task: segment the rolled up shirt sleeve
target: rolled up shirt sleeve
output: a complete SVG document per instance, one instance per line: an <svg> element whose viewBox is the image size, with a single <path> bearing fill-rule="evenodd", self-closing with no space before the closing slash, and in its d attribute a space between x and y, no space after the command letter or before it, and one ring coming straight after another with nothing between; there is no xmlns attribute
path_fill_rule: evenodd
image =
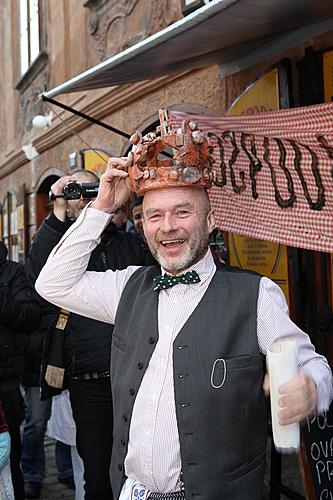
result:
<svg viewBox="0 0 333 500"><path fill-rule="evenodd" d="M309 336L293 323L288 314L288 308L285 297L280 287L268 278L262 278L260 284L257 313L257 331L259 347L262 353L265 355L274 341L284 339L293 340L296 344L297 349L299 373L303 373L312 378L317 387L318 403L317 409L319 413L328 410L333 397L332 373L325 357L318 354L310 340Z"/></svg>
<svg viewBox="0 0 333 500"><path fill-rule="evenodd" d="M95 209L88 205L82 212L77 221L69 228L56 247L51 252L45 265L38 276L35 286L38 293L46 300L58 306L81 315L105 322L113 324L121 294L129 278L139 266L131 266L124 270L100 272L86 271L91 253L100 241L100 236L110 219L110 215Z"/></svg>

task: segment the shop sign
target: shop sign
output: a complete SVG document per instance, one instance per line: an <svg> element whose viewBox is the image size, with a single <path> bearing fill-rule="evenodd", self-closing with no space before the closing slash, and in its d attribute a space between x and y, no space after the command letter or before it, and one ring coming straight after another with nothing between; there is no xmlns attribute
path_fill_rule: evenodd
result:
<svg viewBox="0 0 333 500"><path fill-rule="evenodd" d="M243 94L241 94L231 106L226 115L252 115L271 111L278 110L280 106L279 101L280 101L279 90L279 77L278 68L274 68L248 87Z"/></svg>
<svg viewBox="0 0 333 500"><path fill-rule="evenodd" d="M80 152L82 156L82 164L84 169L88 170L93 172L99 177L104 173L109 159L111 155L105 151L100 149L91 149L87 150L81 150Z"/></svg>
<svg viewBox="0 0 333 500"><path fill-rule="evenodd" d="M279 244L238 235L234 233L229 233L228 237L229 247L229 261L231 265L246 269L255 271L264 276L269 278L279 285L283 291L289 304L288 273L288 265L287 246Z"/></svg>

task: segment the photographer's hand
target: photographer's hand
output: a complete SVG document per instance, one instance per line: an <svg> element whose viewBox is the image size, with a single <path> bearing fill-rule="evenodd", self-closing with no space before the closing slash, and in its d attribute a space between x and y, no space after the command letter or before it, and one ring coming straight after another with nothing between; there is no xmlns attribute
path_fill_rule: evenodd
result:
<svg viewBox="0 0 333 500"><path fill-rule="evenodd" d="M127 168L127 158L123 157L121 158L110 158L105 173L101 176L97 198L91 205L93 208L111 214L128 200L131 192L131 188L130 181L128 177L128 173L123 170Z"/></svg>
<svg viewBox="0 0 333 500"><path fill-rule="evenodd" d="M62 197L55 199L54 203L53 212L58 219L63 222L66 220L66 214L68 207L68 202ZM65 176L60 178L52 185L50 189L55 196L62 195L64 187L69 183L76 181L75 177L71 176Z"/></svg>

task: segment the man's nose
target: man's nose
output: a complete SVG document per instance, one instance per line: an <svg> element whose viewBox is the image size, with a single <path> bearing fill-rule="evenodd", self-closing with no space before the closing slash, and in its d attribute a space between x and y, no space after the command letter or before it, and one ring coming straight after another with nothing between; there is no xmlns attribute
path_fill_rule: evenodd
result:
<svg viewBox="0 0 333 500"><path fill-rule="evenodd" d="M171 214L165 214L161 221L160 229L165 233L173 231L177 229L177 225L176 218Z"/></svg>

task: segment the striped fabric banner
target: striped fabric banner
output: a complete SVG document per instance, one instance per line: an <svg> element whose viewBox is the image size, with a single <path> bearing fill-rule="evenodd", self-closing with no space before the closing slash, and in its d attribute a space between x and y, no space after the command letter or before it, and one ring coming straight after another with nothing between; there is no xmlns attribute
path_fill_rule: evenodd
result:
<svg viewBox="0 0 333 500"><path fill-rule="evenodd" d="M286 245L333 253L333 103L290 109L255 115L229 116L213 116L191 115L180 112L169 112L172 127L178 128L186 117L198 122L199 128L212 137L215 146L214 150L216 178L210 196L219 228L250 237L278 242Z"/></svg>

